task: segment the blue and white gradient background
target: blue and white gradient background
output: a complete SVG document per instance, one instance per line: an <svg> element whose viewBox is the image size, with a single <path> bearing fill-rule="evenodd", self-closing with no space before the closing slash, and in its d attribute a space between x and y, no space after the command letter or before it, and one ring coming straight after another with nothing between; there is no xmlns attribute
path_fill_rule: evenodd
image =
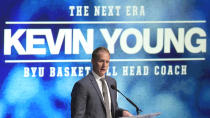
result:
<svg viewBox="0 0 210 118"><path fill-rule="evenodd" d="M82 1L80 0L29 0L6 0L1 2L0 9L0 49L1 53L0 58L0 118L70 118L70 109L71 91L75 82L83 77L57 77L51 78L47 76L41 78L37 77L23 78L23 67L54 67L91 66L90 62L74 63L5 63L5 59L90 59L91 55L85 53L81 46L79 55L64 55L63 48L59 56L55 55L41 55L24 56L18 55L15 51L9 56L5 56L3 52L4 42L4 29L9 28L15 29L22 28L49 28L53 29L54 38L56 38L58 28L79 28L83 30L86 37L85 29L90 28L95 28L96 30L100 28L106 28L110 30L116 28L128 28L133 27L142 30L142 28L172 28L175 30L180 27L187 29L194 27L202 27L207 32L207 52L202 54L194 54L187 52L183 54L178 54L174 52L167 54L162 53L154 55L151 55L141 51L134 55L125 56L121 49L118 41L115 46L115 53L111 55L111 59L130 58L166 58L174 57L178 58L193 57L201 57L207 59L204 61L191 61L157 62L111 62L110 66L123 67L121 66L144 65L152 66L157 65L169 65L184 64L188 65L188 74L184 76L156 76L152 75L144 76L132 76L124 77L120 71L115 77L118 83L118 88L130 98L143 110L142 114L157 112L161 112L160 118L206 118L210 117L210 66L209 60L210 56L208 45L210 43L209 36L210 29L209 18L210 4L209 0L122 0L107 0L103 1L87 0ZM86 17L69 17L69 5L86 5L90 6L99 5L118 5L122 6L131 5L144 5L146 14L144 17L128 17L124 16L116 17L96 17L92 16ZM207 20L205 24L136 24L96 25L6 25L5 21L163 21L165 20L171 21L178 20ZM118 100L119 106L127 109L135 115L135 108L129 104L126 100L119 95ZM108 46L97 30L94 35L94 48L101 46ZM135 41L131 41L127 43L131 46L135 45ZM151 39L154 43L156 39L155 33ZM25 39L23 38L19 40L24 43Z"/></svg>

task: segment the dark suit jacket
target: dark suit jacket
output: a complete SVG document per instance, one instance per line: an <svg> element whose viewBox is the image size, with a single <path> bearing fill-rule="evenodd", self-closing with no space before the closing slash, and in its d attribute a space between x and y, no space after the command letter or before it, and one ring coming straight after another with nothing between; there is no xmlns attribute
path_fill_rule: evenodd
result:
<svg viewBox="0 0 210 118"><path fill-rule="evenodd" d="M97 83L92 73L92 72L84 78L79 81L74 85L71 95L71 118L106 118L106 114L105 107L102 96ZM110 93L111 101L111 105L112 117L114 118L118 118L116 117L121 116L123 109L118 108L117 99L117 93L115 90L111 89L111 85L112 85L116 86L116 82L113 78L106 76L105 78L107 82Z"/></svg>

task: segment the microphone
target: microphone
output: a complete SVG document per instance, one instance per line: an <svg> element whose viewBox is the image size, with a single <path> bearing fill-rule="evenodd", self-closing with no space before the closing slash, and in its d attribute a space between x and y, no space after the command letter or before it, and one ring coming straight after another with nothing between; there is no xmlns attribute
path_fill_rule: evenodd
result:
<svg viewBox="0 0 210 118"><path fill-rule="evenodd" d="M117 89L116 86L112 85L111 86L112 89L117 91L118 92L124 97L125 97L127 101L133 105L136 109L137 114L138 116L140 111L141 112L143 111L140 109L139 108L135 103L128 98Z"/></svg>

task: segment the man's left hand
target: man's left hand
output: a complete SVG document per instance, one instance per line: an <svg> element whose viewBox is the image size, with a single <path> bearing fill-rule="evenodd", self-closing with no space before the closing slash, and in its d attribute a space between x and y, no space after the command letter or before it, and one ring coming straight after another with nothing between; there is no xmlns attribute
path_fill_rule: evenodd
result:
<svg viewBox="0 0 210 118"><path fill-rule="evenodd" d="M130 112L126 111L123 111L123 117L128 117L133 116Z"/></svg>

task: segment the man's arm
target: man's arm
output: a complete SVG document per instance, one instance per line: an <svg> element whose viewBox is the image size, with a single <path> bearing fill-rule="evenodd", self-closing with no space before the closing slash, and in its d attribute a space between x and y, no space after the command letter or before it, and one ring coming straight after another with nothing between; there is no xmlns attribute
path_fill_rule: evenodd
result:
<svg viewBox="0 0 210 118"><path fill-rule="evenodd" d="M86 109L87 94L86 90L82 84L78 82L74 85L71 95L71 118L84 118L85 113Z"/></svg>

